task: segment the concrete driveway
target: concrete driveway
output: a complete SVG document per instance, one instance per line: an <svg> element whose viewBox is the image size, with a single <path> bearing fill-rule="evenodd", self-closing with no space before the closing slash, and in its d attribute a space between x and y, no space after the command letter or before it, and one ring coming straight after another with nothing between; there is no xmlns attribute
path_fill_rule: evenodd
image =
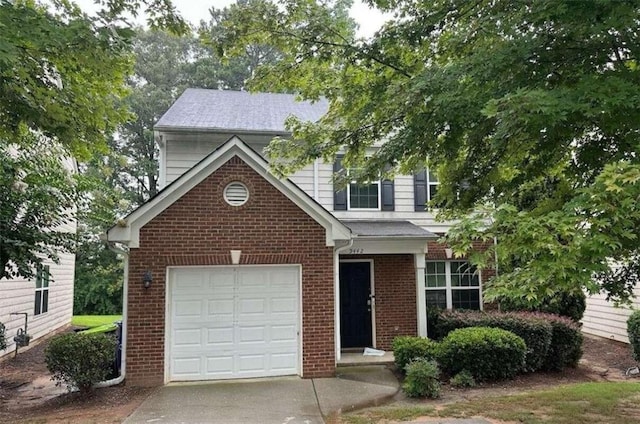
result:
<svg viewBox="0 0 640 424"><path fill-rule="evenodd" d="M183 383L164 386L147 398L137 410L126 420L124 424L145 423L164 423L287 424L324 424L324 418L334 413L380 403L393 397L398 392L398 382L394 375L383 366L339 367L337 378L309 379L301 379L297 377L225 381L206 383Z"/></svg>

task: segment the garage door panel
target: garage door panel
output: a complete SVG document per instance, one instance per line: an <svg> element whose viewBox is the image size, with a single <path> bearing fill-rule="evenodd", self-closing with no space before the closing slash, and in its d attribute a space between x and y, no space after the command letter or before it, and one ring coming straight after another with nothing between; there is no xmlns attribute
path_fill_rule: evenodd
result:
<svg viewBox="0 0 640 424"><path fill-rule="evenodd" d="M175 376L188 378L189 377L196 377L200 375L201 371L201 357L199 356L183 357L174 358L172 362L172 367L173 375Z"/></svg>
<svg viewBox="0 0 640 424"><path fill-rule="evenodd" d="M297 374L299 365L299 268L295 266L239 267L189 268L172 270L171 289L171 339L169 357L169 375L171 380L193 380L243 378Z"/></svg>
<svg viewBox="0 0 640 424"><path fill-rule="evenodd" d="M267 339L267 333L266 329L264 325L260 326L243 326L238 328L237 336L238 336L237 342L240 348L246 344L256 344L263 345Z"/></svg>
<svg viewBox="0 0 640 424"><path fill-rule="evenodd" d="M245 317L250 318L252 317L257 318L264 318L267 313L267 301L263 298L239 298L239 308L238 312L239 316L239 320Z"/></svg>
<svg viewBox="0 0 640 424"><path fill-rule="evenodd" d="M297 285L299 277L299 273L298 269L292 268L290 269L274 269L269 272L269 285L273 290L281 289L286 291L295 290L297 291Z"/></svg>
<svg viewBox="0 0 640 424"><path fill-rule="evenodd" d="M200 346L202 342L202 333L201 329L197 328L198 329L178 329L174 331L173 338L173 347L179 347Z"/></svg>
<svg viewBox="0 0 640 424"><path fill-rule="evenodd" d="M215 299L207 301L207 321L216 320L229 321L229 322L233 321L234 317L234 300L233 296L229 297L225 297L220 299Z"/></svg>
<svg viewBox="0 0 640 424"><path fill-rule="evenodd" d="M223 327L219 328L207 328L207 334L206 345L210 347L219 348L223 348L228 346L232 348L234 341L234 332L232 327Z"/></svg>
<svg viewBox="0 0 640 424"><path fill-rule="evenodd" d="M297 359L296 355L289 353L275 353L270 355L271 366L271 370L276 371L280 370L283 371L290 371L296 367L296 363Z"/></svg>
<svg viewBox="0 0 640 424"><path fill-rule="evenodd" d="M275 325L271 327L271 342L292 342L297 343L297 331L296 326L292 325Z"/></svg>
<svg viewBox="0 0 640 424"><path fill-rule="evenodd" d="M233 371L234 355L230 353L226 355L207 356L205 360L206 366L206 374L211 375L232 375Z"/></svg>
<svg viewBox="0 0 640 424"><path fill-rule="evenodd" d="M202 313L202 300L198 299L191 300L189 299L181 300L183 299L174 299L173 305L174 315L176 319L201 317Z"/></svg>

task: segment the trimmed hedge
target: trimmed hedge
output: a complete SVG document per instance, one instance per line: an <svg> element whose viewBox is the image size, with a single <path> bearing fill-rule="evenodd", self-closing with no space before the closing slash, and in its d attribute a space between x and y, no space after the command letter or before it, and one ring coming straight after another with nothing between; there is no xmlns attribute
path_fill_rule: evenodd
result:
<svg viewBox="0 0 640 424"><path fill-rule="evenodd" d="M636 361L640 361L640 310L637 310L631 314L627 321L627 331L632 351L633 356Z"/></svg>
<svg viewBox="0 0 640 424"><path fill-rule="evenodd" d="M75 387L82 392L90 391L95 384L106 379L109 375L115 358L117 342L114 336L102 333L92 334L69 333L54 336L45 350L45 360L48 370L53 374L52 379L56 381L57 386L65 384L70 392Z"/></svg>
<svg viewBox="0 0 640 424"><path fill-rule="evenodd" d="M508 331L499 328L479 327L457 329L451 332L438 344L437 355L438 361L444 371L450 375L455 375L464 370L468 371L476 381L499 380L513 377L523 369L525 361L526 345L522 338Z"/></svg>
<svg viewBox="0 0 640 424"><path fill-rule="evenodd" d="M427 338L412 336L401 336L394 338L392 344L395 364L400 371L405 372L407 365L412 361L419 358L424 359L434 359L436 344L435 342Z"/></svg>
<svg viewBox="0 0 640 424"><path fill-rule="evenodd" d="M503 311L524 311L548 313L564 316L578 322L583 318L586 307L586 296L584 292L580 291L573 292L559 291L553 294L542 301L542 303L536 306L532 306L523 300L516 300L509 298L503 298L499 300L500 306Z"/></svg>
<svg viewBox="0 0 640 424"><path fill-rule="evenodd" d="M582 346L584 338L579 324L568 318L552 314L536 313L536 315L548 321L552 327L552 340L547 357L544 364L543 369L551 371L560 371L567 367L576 367L583 353Z"/></svg>
<svg viewBox="0 0 640 424"><path fill-rule="evenodd" d="M500 328L512 332L524 340L527 348L525 365L523 371L532 372L543 369L552 340L552 326L545 318L533 313L522 312L518 313L512 313L469 311L445 311L440 314L436 330L438 336L443 337L455 329L471 327L485 327Z"/></svg>
<svg viewBox="0 0 640 424"><path fill-rule="evenodd" d="M435 361L423 358L419 358L410 362L406 367L406 377L402 387L404 392L410 397L420 397L437 398L440 393L440 383L438 379L440 373L438 365Z"/></svg>

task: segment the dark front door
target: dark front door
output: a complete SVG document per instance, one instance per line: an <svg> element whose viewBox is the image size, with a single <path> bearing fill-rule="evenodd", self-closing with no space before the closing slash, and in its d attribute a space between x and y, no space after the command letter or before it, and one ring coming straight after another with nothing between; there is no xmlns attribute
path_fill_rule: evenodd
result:
<svg viewBox="0 0 640 424"><path fill-rule="evenodd" d="M371 262L341 262L339 275L340 283L340 306L341 348L372 347L371 301L370 297L371 291Z"/></svg>

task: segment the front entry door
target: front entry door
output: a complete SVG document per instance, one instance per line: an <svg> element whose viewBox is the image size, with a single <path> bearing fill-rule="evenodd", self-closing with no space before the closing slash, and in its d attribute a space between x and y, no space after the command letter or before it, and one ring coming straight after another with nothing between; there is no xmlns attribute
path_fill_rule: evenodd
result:
<svg viewBox="0 0 640 424"><path fill-rule="evenodd" d="M340 284L340 308L341 348L360 348L372 346L371 296L371 262L341 262L339 274Z"/></svg>

